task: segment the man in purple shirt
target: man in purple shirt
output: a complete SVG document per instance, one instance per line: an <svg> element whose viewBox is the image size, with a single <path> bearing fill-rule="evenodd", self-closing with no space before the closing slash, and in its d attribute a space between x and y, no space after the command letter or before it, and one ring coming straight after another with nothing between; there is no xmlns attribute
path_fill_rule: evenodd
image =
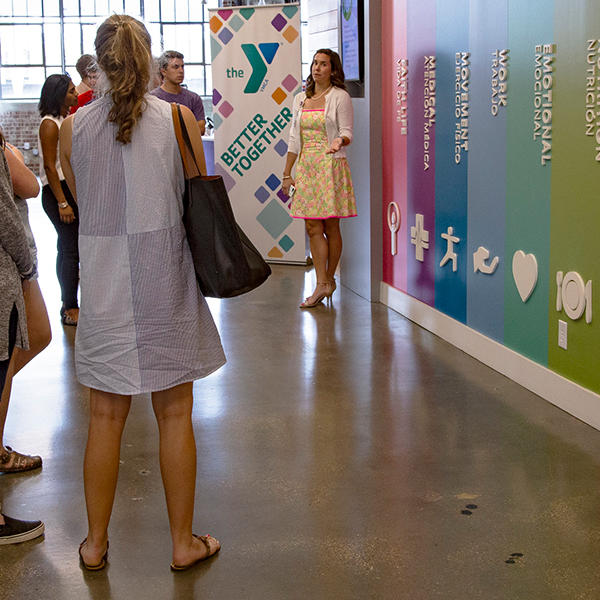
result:
<svg viewBox="0 0 600 600"><path fill-rule="evenodd" d="M157 97L170 103L175 102L183 105L189 108L195 116L200 128L201 134L204 135L205 131L205 113L201 97L197 94L181 86L184 79L184 56L180 52L169 50L163 53L158 59L159 73L162 81L161 85L150 92Z"/></svg>

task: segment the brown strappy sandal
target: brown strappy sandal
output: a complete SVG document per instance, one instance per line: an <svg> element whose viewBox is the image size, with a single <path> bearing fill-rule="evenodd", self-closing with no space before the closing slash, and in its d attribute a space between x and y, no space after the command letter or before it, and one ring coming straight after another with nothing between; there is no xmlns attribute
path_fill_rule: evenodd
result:
<svg viewBox="0 0 600 600"><path fill-rule="evenodd" d="M24 472L36 469L42 467L42 458L39 456L33 456L22 454L13 450L10 446L6 446L5 449L0 447L0 472L5 473L11 473Z"/></svg>

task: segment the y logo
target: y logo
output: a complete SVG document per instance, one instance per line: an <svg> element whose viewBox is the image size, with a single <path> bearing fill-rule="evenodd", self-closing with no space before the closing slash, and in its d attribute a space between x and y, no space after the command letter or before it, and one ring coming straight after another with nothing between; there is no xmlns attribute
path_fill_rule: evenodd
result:
<svg viewBox="0 0 600 600"><path fill-rule="evenodd" d="M352 15L352 10L353 8L352 4L352 0L342 0L342 12L343 16L346 21L349 21Z"/></svg>
<svg viewBox="0 0 600 600"><path fill-rule="evenodd" d="M267 64L271 64L280 45L276 43L261 43L257 46L253 44L242 44L241 47L252 67L252 73L243 93L256 93L259 89L267 73Z"/></svg>

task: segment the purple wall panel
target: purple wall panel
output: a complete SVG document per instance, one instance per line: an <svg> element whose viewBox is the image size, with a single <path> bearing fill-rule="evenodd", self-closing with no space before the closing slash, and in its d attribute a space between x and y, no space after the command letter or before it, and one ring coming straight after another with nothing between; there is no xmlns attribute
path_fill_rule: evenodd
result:
<svg viewBox="0 0 600 600"><path fill-rule="evenodd" d="M408 102L408 148L409 148L407 181L408 187L408 202L407 227L408 231L407 268L407 292L430 306L434 304L435 234L435 108L436 0L421 0L417 2L409 2L407 14L407 38L409 69ZM423 215L423 229L428 231L428 248L423 247L423 237L419 231L413 232L412 228L417 226L416 214ZM416 259L417 249L413 241L422 246L422 261Z"/></svg>

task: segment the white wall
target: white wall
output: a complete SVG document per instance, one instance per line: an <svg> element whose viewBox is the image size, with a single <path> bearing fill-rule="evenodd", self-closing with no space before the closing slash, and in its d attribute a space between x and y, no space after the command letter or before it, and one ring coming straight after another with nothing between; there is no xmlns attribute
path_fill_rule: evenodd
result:
<svg viewBox="0 0 600 600"><path fill-rule="evenodd" d="M358 217L342 220L342 231L344 248L340 267L341 271L340 282L370 301L378 301L382 274L381 180L381 60L379 39L381 34L381 0L365 0L365 98L353 98L354 116L354 141L349 151L349 160L358 208ZM339 33L338 0L308 0L308 35L303 40L303 53L307 51L311 57L318 48L330 48L338 51ZM374 42L371 51L371 38Z"/></svg>
<svg viewBox="0 0 600 600"><path fill-rule="evenodd" d="M339 41L338 28L338 0L308 0L308 39L302 39L303 47L306 43L306 49L307 53L311 58L315 51L320 48L329 48L338 52Z"/></svg>
<svg viewBox="0 0 600 600"><path fill-rule="evenodd" d="M368 300L375 302L379 300L380 286L382 275L382 224L381 219L382 191L381 134L381 53L380 46L381 24L381 0L365 0L365 67L364 98L353 98L354 116L354 140L349 152L349 159L357 203L358 217L345 220L342 224L342 233L344 246L341 264L341 283Z"/></svg>

